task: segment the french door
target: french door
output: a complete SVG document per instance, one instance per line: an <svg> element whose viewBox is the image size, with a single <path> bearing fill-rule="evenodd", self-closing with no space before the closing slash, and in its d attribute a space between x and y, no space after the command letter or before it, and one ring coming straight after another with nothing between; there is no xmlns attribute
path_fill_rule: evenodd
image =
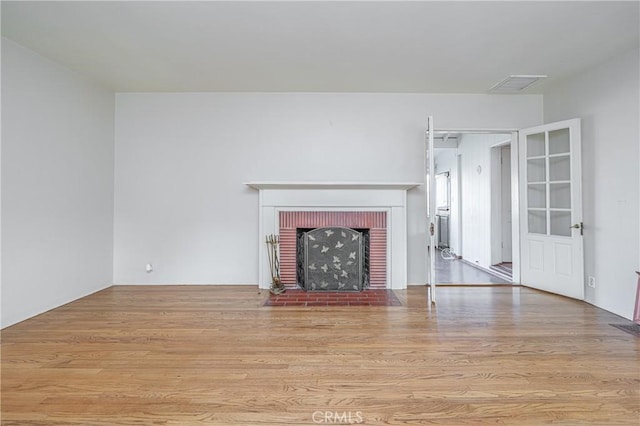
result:
<svg viewBox="0 0 640 426"><path fill-rule="evenodd" d="M584 296L583 220L582 213L580 119L574 119L521 130L519 136L521 276L521 283L528 286L582 300Z"/></svg>
<svg viewBox="0 0 640 426"><path fill-rule="evenodd" d="M435 303L436 298L435 255L436 246L435 225L435 214L436 210L435 193L435 169L434 146L434 123L433 116L428 116L428 123L427 134L425 139L424 156L426 203L427 245L427 260L426 264L427 276L427 283L429 286L429 296L431 304Z"/></svg>

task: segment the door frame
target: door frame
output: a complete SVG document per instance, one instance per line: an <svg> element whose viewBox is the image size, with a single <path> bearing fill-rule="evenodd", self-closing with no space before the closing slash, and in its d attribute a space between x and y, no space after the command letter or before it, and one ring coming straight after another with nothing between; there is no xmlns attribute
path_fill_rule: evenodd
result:
<svg viewBox="0 0 640 426"><path fill-rule="evenodd" d="M438 128L434 126L433 134L447 133L472 134L503 134L511 138L511 192L512 214L512 262L513 266L512 279L512 283L517 285L521 284L521 271L520 264L521 260L520 255L521 251L520 232L520 215L519 188L520 184L519 169L519 129L506 128L486 128L482 129L456 128Z"/></svg>
<svg viewBox="0 0 640 426"><path fill-rule="evenodd" d="M503 231L505 216L503 209L504 188L503 186L502 149L506 147L510 149L513 142L509 139L491 145L490 150L491 178L491 243L491 265L498 263L503 262L504 258L503 253L503 241L505 240ZM509 178L511 178L511 156L509 150ZM508 195L509 201L511 198L511 191ZM513 245L513 235L510 242Z"/></svg>

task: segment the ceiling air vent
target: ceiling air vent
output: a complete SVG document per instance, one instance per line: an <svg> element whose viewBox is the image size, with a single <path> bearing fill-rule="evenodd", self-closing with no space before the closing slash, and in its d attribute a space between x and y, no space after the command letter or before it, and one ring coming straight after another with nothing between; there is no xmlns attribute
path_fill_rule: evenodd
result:
<svg viewBox="0 0 640 426"><path fill-rule="evenodd" d="M515 93L523 90L527 88L532 85L539 80L548 77L545 75L511 75L498 83L492 87L489 91L496 93Z"/></svg>

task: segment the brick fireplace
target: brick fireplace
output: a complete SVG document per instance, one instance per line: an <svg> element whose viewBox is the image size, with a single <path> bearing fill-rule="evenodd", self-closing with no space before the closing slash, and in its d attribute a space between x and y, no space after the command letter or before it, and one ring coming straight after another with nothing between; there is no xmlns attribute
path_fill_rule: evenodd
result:
<svg viewBox="0 0 640 426"><path fill-rule="evenodd" d="M367 229L369 233L369 287L373 289L386 289L387 243L387 211L279 211L280 260L281 281L289 288L296 288L297 230L301 228L306 229L311 229L332 226L340 226L355 229Z"/></svg>
<svg viewBox="0 0 640 426"><path fill-rule="evenodd" d="M295 258L296 228L312 229L327 226L341 226L354 229L368 229L369 235L370 287L376 289L404 289L407 285L407 234L406 211L407 191L421 184L417 183L326 182L247 182L247 186L259 190L259 231L258 242L259 270L258 278L259 288L268 289L271 281L264 241L267 234L278 234L280 238L280 266L281 278L288 288L296 286L296 262Z"/></svg>

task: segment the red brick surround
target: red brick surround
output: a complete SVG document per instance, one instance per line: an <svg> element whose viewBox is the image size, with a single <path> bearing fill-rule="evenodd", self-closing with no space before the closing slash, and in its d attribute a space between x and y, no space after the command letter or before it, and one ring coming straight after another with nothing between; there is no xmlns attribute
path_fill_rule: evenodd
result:
<svg viewBox="0 0 640 426"><path fill-rule="evenodd" d="M280 257L280 271L281 279L287 288L296 288L296 228L315 228L329 226L342 226L350 228L369 228L369 245L370 289L386 289L387 245L387 212L374 211L370 212L333 212L293 211L280 211L279 215Z"/></svg>

